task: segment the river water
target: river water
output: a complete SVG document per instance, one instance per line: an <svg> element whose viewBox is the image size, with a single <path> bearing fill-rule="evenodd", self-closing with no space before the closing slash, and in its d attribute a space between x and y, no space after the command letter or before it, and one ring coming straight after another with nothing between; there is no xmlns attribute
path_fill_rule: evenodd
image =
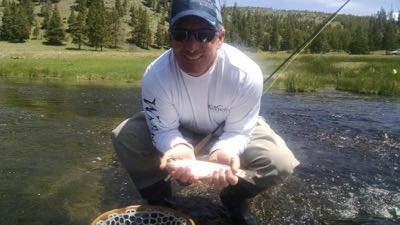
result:
<svg viewBox="0 0 400 225"><path fill-rule="evenodd" d="M143 204L112 151L109 135L111 129L125 118L140 110L139 91L129 87L109 87L90 85L64 85L40 82L12 82L0 79L0 225L28 224L37 225L73 224L79 225L88 224L98 215L107 210L133 204ZM252 207L262 224L336 224L341 225L366 224L400 224L400 99L361 96L335 91L327 91L322 93L290 94L279 92L267 92L262 99L261 114L266 117L271 126L283 137L301 163L292 176L282 184L257 196L252 203ZM229 224L229 220L215 193L197 185L183 188L176 186L176 206L197 220L199 224Z"/></svg>

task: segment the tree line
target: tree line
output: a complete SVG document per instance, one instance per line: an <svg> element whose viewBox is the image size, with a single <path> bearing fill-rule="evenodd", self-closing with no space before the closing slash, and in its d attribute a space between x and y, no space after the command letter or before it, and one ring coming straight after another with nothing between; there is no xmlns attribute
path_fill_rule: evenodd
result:
<svg viewBox="0 0 400 225"><path fill-rule="evenodd" d="M269 12L264 9L256 8L249 8L245 9L234 6L230 8L224 8L223 17L225 29L228 31L226 36L227 41L246 48L260 49L264 51L293 51L299 46L322 24L324 19L329 17L329 14L314 12L291 12L289 11ZM365 54L370 51L381 50L390 50L400 47L400 18L393 18L393 12L386 12L383 8L374 16L365 16L339 15L311 44L307 50L312 53L323 53L333 51L343 51L355 54Z"/></svg>
<svg viewBox="0 0 400 225"><path fill-rule="evenodd" d="M83 44L101 50L105 47L117 48L126 42L134 44L143 49L168 47L169 38L167 29L168 11L170 4L170 0L142 0L140 5L129 4L128 0L114 0L113 4L106 5L104 0L76 0L70 8L70 14L66 22L62 20L57 4L60 0L18 0L2 0L3 14L1 19L0 34L0 40L12 42L24 42L30 39L41 39L40 34L44 34L45 44L58 45L62 44L66 41L66 37L80 49ZM243 8L235 6L231 7L223 7L223 17L226 34L226 41L237 46L265 51L293 51L307 39L329 15L316 12L280 11L258 8ZM323 53L333 51L343 51L355 54L365 54L370 51L395 49L400 47L400 18L393 18L393 12L387 12L382 8L375 16L366 16L340 15L312 43L307 50L312 53ZM34 4L40 4L40 12L35 15L34 10Z"/></svg>

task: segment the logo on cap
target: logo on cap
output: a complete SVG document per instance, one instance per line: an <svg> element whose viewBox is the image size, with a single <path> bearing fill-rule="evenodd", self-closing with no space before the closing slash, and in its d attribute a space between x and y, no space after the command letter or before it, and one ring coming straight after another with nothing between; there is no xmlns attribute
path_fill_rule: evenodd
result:
<svg viewBox="0 0 400 225"><path fill-rule="evenodd" d="M219 0L173 0L171 6L170 25L172 25L181 18L188 16L196 16L200 17L204 19L212 25L215 26L219 23L222 23L221 9Z"/></svg>
<svg viewBox="0 0 400 225"><path fill-rule="evenodd" d="M208 8L213 9L213 1L211 0L200 0L196 1L194 0L194 2L199 2L200 5Z"/></svg>

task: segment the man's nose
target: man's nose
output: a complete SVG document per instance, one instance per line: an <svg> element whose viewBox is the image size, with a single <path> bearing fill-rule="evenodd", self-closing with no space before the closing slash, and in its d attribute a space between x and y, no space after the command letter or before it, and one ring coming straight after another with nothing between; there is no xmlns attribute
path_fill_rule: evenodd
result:
<svg viewBox="0 0 400 225"><path fill-rule="evenodd" d="M189 52L193 52L197 50L199 47L200 42L197 41L194 35L190 35L190 36L185 42L185 47Z"/></svg>

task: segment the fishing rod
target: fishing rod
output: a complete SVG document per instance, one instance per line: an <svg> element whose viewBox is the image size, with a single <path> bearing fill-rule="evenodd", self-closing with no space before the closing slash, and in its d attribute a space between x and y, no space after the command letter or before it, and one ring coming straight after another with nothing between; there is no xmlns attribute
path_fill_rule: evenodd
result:
<svg viewBox="0 0 400 225"><path fill-rule="evenodd" d="M263 85L265 85L280 69L284 67L284 71L288 66L304 49L308 47L319 34L336 18L338 14L350 1L351 0L347 0L340 8L322 23L321 24L319 28L300 46L285 60L263 81ZM275 79L268 87L272 87L274 83L277 79ZM278 78L280 74L279 73L277 78Z"/></svg>
<svg viewBox="0 0 400 225"><path fill-rule="evenodd" d="M331 16L321 23L320 27L301 45L285 60L263 81L263 86L265 86L270 79L281 69L285 70L288 66L304 49L308 47L319 34L336 18L339 13L350 1L351 0L347 0L339 9L334 12ZM220 128L224 126L225 122L224 120L222 123L218 125L215 129L194 146L194 152L195 154L199 152L207 145L213 136ZM277 79L281 73L280 73L276 79L271 83L267 89L267 90L271 87L272 87L274 83Z"/></svg>

